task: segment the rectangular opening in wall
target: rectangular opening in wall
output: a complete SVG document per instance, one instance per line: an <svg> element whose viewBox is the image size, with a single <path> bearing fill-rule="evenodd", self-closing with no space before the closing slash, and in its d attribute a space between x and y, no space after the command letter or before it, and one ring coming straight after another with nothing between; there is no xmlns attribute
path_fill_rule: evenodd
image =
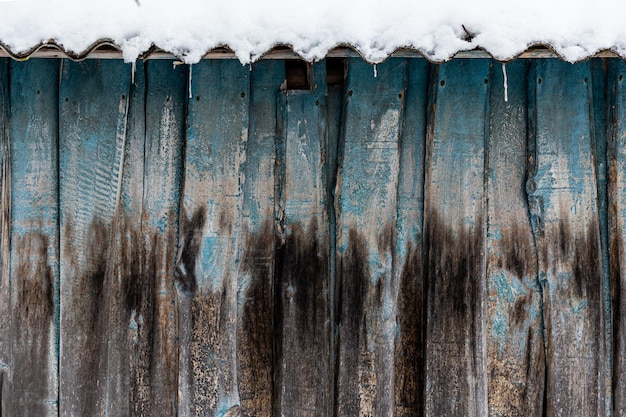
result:
<svg viewBox="0 0 626 417"><path fill-rule="evenodd" d="M326 58L326 78L328 86L343 85L345 78L347 62L345 58Z"/></svg>
<svg viewBox="0 0 626 417"><path fill-rule="evenodd" d="M286 90L311 90L312 69L312 65L306 61L293 59L285 60L286 86Z"/></svg>

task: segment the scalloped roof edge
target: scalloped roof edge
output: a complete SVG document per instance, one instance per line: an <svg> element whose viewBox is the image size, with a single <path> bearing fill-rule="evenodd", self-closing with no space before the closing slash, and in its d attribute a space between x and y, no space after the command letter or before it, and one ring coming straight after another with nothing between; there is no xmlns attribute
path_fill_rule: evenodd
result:
<svg viewBox="0 0 626 417"><path fill-rule="evenodd" d="M488 58L503 62L511 61L515 59L548 58L555 58L572 63L582 62L592 58L613 58L626 59L626 55L622 55L612 48L603 49L587 55L575 61L569 61L560 54L551 45L543 43L537 43L528 46L524 51L509 57L501 57L495 56L485 49L477 48L466 50L459 50L445 59L433 59L431 55L421 50L409 47L399 48L388 54L381 60L371 60L352 45L339 45L327 52L324 58L335 57L359 57L373 64L379 63L390 57L415 58L423 58L433 63L443 63L453 59ZM110 39L102 39L93 43L86 49L78 53L67 50L60 44L52 40L40 43L23 52L16 52L0 41L0 57L9 58L18 61L23 61L32 58L65 58L75 61L82 61L88 59L124 59L123 48ZM251 57L247 60L241 60L234 51L226 46L214 48L205 52L201 59L238 59L244 64L252 63L262 59L301 59L311 62L316 61L307 58L297 52L289 45L276 45L258 56ZM137 58L142 60L153 59L174 59L189 64L196 63L189 60L185 54L161 49L152 44L150 48L140 54Z"/></svg>

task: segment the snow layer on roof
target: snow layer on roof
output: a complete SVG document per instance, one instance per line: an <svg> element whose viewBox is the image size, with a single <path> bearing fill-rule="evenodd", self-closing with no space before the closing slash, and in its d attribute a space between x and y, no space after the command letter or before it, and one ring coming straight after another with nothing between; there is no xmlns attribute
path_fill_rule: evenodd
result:
<svg viewBox="0 0 626 417"><path fill-rule="evenodd" d="M460 51L482 48L498 60L510 60L537 43L549 46L564 59L572 62L582 60L602 50L611 50L626 58L626 0L581 1L537 0L514 1L500 0L319 0L303 2L273 0L0 0L0 45L12 54L27 54L42 43L55 43L71 54L80 55L105 38L111 41L121 50L125 61L133 61L154 46L176 55L187 63L196 63L207 52L217 47L228 46L244 64L254 61L276 45L288 45L306 60L320 60L336 46L352 46L369 62L380 62L400 47L417 50L432 61L445 61Z"/></svg>

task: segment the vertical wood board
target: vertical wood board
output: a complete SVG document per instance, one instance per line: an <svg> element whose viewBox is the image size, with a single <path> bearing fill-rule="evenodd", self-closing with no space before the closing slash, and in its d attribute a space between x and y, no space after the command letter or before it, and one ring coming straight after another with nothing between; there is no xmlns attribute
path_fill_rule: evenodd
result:
<svg viewBox="0 0 626 417"><path fill-rule="evenodd" d="M393 257L395 244L396 194L399 165L399 145L406 77L406 60L390 59L378 65L376 78L372 66L359 59L350 59L347 80L343 127L341 169L338 178L337 244L338 272L340 278L339 309L337 412L338 416L365 415L391 416L394 412L393 370L394 366L394 344L396 328L395 287Z"/></svg>
<svg viewBox="0 0 626 417"><path fill-rule="evenodd" d="M242 186L244 182L245 149L248 133L249 81L249 69L231 60L207 60L193 66L191 84L192 98L189 104L184 168L184 185L180 224L180 251L177 264L181 343L179 380L183 386L179 400L179 414L184 415L220 414L240 403L237 382L237 352L236 348L238 264L241 253L241 234Z"/></svg>
<svg viewBox="0 0 626 417"><path fill-rule="evenodd" d="M425 416L481 416L487 413L487 386L485 340L485 251L485 219L484 170L486 122L488 112L490 60L453 61L434 68L431 80L432 91L426 149L424 244L427 306Z"/></svg>
<svg viewBox="0 0 626 417"><path fill-rule="evenodd" d="M394 260L394 270L396 285L396 329L394 360L395 415L410 417L423 415L424 397L423 393L424 345L425 312L424 284L422 270L422 252L424 208L424 159L428 89L430 66L427 61L417 60L407 60L407 85L404 97L404 107L403 126L399 151L399 167L397 192L396 237Z"/></svg>
<svg viewBox="0 0 626 417"><path fill-rule="evenodd" d="M542 416L545 370L545 351L543 339L542 291L538 281L537 256L525 190L527 170L527 87L528 65L526 61L520 60L503 65L495 63L491 71L490 125L487 147L488 162L487 193L488 204L487 257L487 309L488 401L490 415L507 415ZM506 85L503 70L507 75Z"/></svg>
<svg viewBox="0 0 626 417"><path fill-rule="evenodd" d="M543 287L547 353L547 413L556 416L577 415L604 415L604 294L597 200L594 152L591 134L591 81L588 63L571 66L561 61L537 61L530 90L536 101L534 114L529 115L535 122L534 151L533 156L536 166L532 168L532 183L528 184L530 197L534 202L530 210L538 220L535 229L539 259L539 272Z"/></svg>
<svg viewBox="0 0 626 417"><path fill-rule="evenodd" d="M327 223L328 219L326 193L325 151L327 139L325 65L321 63L313 66L314 75L323 75L315 83L314 91L296 91L280 93L282 104L282 139L279 152L281 156L279 217L280 221L280 240L276 256L276 331L277 345L275 410L278 415L299 417L312 416L329 416L332 412L330 400L330 376L329 242ZM317 358L303 363L301 358Z"/></svg>
<svg viewBox="0 0 626 417"><path fill-rule="evenodd" d="M66 416L103 414L108 407L109 393L107 365L108 359L108 342L116 330L108 325L114 285L111 258L114 240L113 231L127 123L128 98L130 82L130 66L118 61L87 61L76 63L65 60L62 69L59 99L59 161L60 183L59 187L60 223L60 289L61 311L60 357L60 414Z"/></svg>

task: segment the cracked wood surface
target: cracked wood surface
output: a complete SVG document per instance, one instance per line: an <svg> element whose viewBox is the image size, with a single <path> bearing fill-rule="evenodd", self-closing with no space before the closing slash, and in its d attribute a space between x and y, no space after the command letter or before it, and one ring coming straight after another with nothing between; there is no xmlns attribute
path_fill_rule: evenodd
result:
<svg viewBox="0 0 626 417"><path fill-rule="evenodd" d="M624 229L626 181L624 135L626 66L622 61L598 60L572 65L553 60L500 63L488 59L456 60L438 66L413 58L391 58L374 68L356 57L323 61L301 69L311 90L284 90L289 68L280 60L264 60L245 68L233 60L206 60L189 68L166 60L137 63L136 68L118 61L0 60L0 154L1 158L0 289L0 320L0 415L219 416L619 416L625 413Z"/></svg>

